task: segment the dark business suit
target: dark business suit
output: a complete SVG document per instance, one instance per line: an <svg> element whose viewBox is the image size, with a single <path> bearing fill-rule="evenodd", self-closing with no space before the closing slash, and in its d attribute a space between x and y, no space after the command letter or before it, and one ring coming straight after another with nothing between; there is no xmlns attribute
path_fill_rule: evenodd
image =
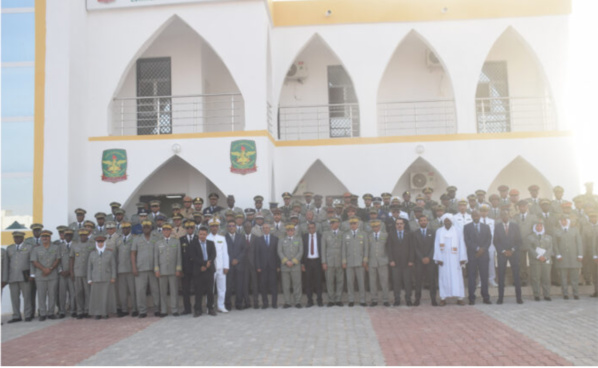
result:
<svg viewBox="0 0 598 368"><path fill-rule="evenodd" d="M316 245L314 249L318 256L317 258L309 258L312 234L308 233L302 235L303 245L303 252L302 263L305 268L306 293L309 305L313 304L313 292L315 287L316 298L319 305L323 304L322 295L322 279L321 244L322 240L320 234L316 232L313 235Z"/></svg>
<svg viewBox="0 0 598 368"><path fill-rule="evenodd" d="M411 282L411 267L408 266L409 263L414 261L414 252L411 243L410 234L407 230L403 230L402 240L400 239L396 230L389 232L387 242L387 253L389 258L389 262L395 262L395 267L391 266L395 304L398 305L400 301L400 292L403 287L405 291L405 299L409 305L411 302L411 293L412 289Z"/></svg>
<svg viewBox="0 0 598 368"><path fill-rule="evenodd" d="M492 237L490 227L486 224L480 222L476 223L472 222L464 226L464 240L467 250L467 255L468 261L467 265L468 281L468 292L470 301L475 302L476 277L479 271L481 286L481 294L484 301L489 301L488 285L489 275L489 254L488 250L492 241ZM476 253L481 249L485 251L477 258Z"/></svg>
<svg viewBox="0 0 598 368"><path fill-rule="evenodd" d="M230 268L227 277L227 288L225 298L225 306L229 311L232 307L231 295L235 292L235 309L243 309L242 302L247 298L247 290L245 284L245 270L246 266L245 257L245 253L246 249L243 235L236 233L234 235L234 242L230 233L227 233L225 237L229 254ZM239 263L234 266L232 262L236 259Z"/></svg>
<svg viewBox="0 0 598 368"><path fill-rule="evenodd" d="M203 213L204 215L209 214L216 214L223 210L223 208L219 206L212 207L210 206L203 210Z"/></svg>
<svg viewBox="0 0 598 368"><path fill-rule="evenodd" d="M206 246L207 260L204 256L202 249L201 243L198 239L199 245L192 247L191 252L193 264L193 283L195 291L195 312L202 313L202 303L203 295L207 294L207 307L208 311L212 311L214 307L214 294L213 289L215 268L214 261L216 257L216 251L214 243L209 240L205 240ZM204 271L201 270L202 267L206 267L209 260L210 266Z"/></svg>
<svg viewBox="0 0 598 368"><path fill-rule="evenodd" d="M246 265L245 272L245 283L247 292L247 296L244 302L244 306L247 308L251 306L249 294L250 292L252 294L253 306L255 307L259 306L258 295L259 297L259 291L256 261L256 250L258 237L250 233L250 239L248 243L247 238L247 234L243 233L243 239L246 248L245 255L245 261Z"/></svg>
<svg viewBox="0 0 598 368"><path fill-rule="evenodd" d="M521 301L521 287L519 275L519 251L522 242L521 235L518 225L515 223L510 221L508 224L508 235L505 229L505 225L502 221L495 223L494 243L498 256L498 274L499 294L498 299L501 303L504 295L505 277L507 261L510 264L515 286L517 300ZM506 249L512 251L512 255L508 258L505 254Z"/></svg>
<svg viewBox="0 0 598 368"><path fill-rule="evenodd" d="M193 269L194 267L192 257L192 248L199 246L199 240L196 235L192 235L191 243L189 241L188 236L186 235L179 238L181 246L182 258L182 271L183 269L182 286L184 310L183 313L187 314L191 313L191 309L190 292L193 281ZM198 290L195 290L195 294L198 295Z"/></svg>
<svg viewBox="0 0 598 368"><path fill-rule="evenodd" d="M269 245L266 241L266 235L258 238L256 250L256 267L260 270L262 301L263 307L269 307L268 294L271 294L271 304L275 309L277 305L278 288L277 281L277 269L281 266L281 261L278 255L278 237L270 233L268 236L269 238Z"/></svg>
<svg viewBox="0 0 598 368"><path fill-rule="evenodd" d="M415 302L419 301L421 297L423 283L424 279L428 282L431 301L434 303L436 299L437 282L436 269L436 263L433 261L434 251L435 231L428 226L425 228L425 237L423 234L421 229L414 230L412 233L412 247L414 252L415 274ZM423 264L422 259L426 258L430 259L428 264Z"/></svg>

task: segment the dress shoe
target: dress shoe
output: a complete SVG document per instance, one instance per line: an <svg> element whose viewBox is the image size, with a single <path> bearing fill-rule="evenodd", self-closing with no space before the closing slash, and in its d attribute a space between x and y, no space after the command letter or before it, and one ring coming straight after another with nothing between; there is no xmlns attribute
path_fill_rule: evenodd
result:
<svg viewBox="0 0 598 368"><path fill-rule="evenodd" d="M32 318L30 317L26 318L25 317L25 322L31 322L32 320Z"/></svg>
<svg viewBox="0 0 598 368"><path fill-rule="evenodd" d="M360 306L365 307L366 307L367 304L365 303L360 303Z"/></svg>
<svg viewBox="0 0 598 368"><path fill-rule="evenodd" d="M400 306L400 300L396 300L393 305L394 306Z"/></svg>
<svg viewBox="0 0 598 368"><path fill-rule="evenodd" d="M302 308L302 305L299 303L298 302L295 306L295 308L300 309Z"/></svg>
<svg viewBox="0 0 598 368"><path fill-rule="evenodd" d="M322 301L318 301L318 303L317 301L318 307L323 307L324 305Z"/></svg>
<svg viewBox="0 0 598 368"><path fill-rule="evenodd" d="M307 305L305 306L308 308L312 307L314 305L313 301L308 301Z"/></svg>
<svg viewBox="0 0 598 368"><path fill-rule="evenodd" d="M327 305L327 307L332 307L336 304L332 302L328 302Z"/></svg>
<svg viewBox="0 0 598 368"><path fill-rule="evenodd" d="M436 300L437 299L432 299L431 304L433 306L438 306L438 304Z"/></svg>
<svg viewBox="0 0 598 368"><path fill-rule="evenodd" d="M244 309L243 306L239 305L236 305L235 308L237 310L243 310Z"/></svg>
<svg viewBox="0 0 598 368"><path fill-rule="evenodd" d="M211 316L217 316L217 311L216 313L215 309L210 309L212 310L209 310L208 314Z"/></svg>
<svg viewBox="0 0 598 368"><path fill-rule="evenodd" d="M291 305L287 304L284 304L283 307L285 309L291 308Z"/></svg>
<svg viewBox="0 0 598 368"><path fill-rule="evenodd" d="M178 313L173 313L172 316L174 317L178 317L181 315Z"/></svg>
<svg viewBox="0 0 598 368"><path fill-rule="evenodd" d="M109 319L109 317L110 316L106 315L102 317L105 319Z"/></svg>
<svg viewBox="0 0 598 368"><path fill-rule="evenodd" d="M598 292L596 292L591 295L589 296L594 298L598 297Z"/></svg>
<svg viewBox="0 0 598 368"><path fill-rule="evenodd" d="M544 297L544 300L547 301L551 301L552 300L551 297Z"/></svg>
<svg viewBox="0 0 598 368"><path fill-rule="evenodd" d="M146 313L142 313L138 315L138 318L146 318L147 316L147 314Z"/></svg>
<svg viewBox="0 0 598 368"><path fill-rule="evenodd" d="M157 312L154 313L154 316L157 317L161 317L161 313L157 311Z"/></svg>
<svg viewBox="0 0 598 368"><path fill-rule="evenodd" d="M439 306L443 307L446 306L446 301L444 300L442 300L439 302Z"/></svg>
<svg viewBox="0 0 598 368"><path fill-rule="evenodd" d="M488 299L484 300L483 299L483 304L491 305L493 303Z"/></svg>
<svg viewBox="0 0 598 368"><path fill-rule="evenodd" d="M535 302L536 301L540 301L540 297L534 297Z"/></svg>
<svg viewBox="0 0 598 368"><path fill-rule="evenodd" d="M22 319L20 318L14 318L10 320L6 323L13 323L22 321Z"/></svg>
<svg viewBox="0 0 598 368"><path fill-rule="evenodd" d="M417 301L416 299L413 305L415 306L419 306L420 304L420 300L418 299Z"/></svg>
<svg viewBox="0 0 598 368"><path fill-rule="evenodd" d="M225 308L223 309L218 309L218 312L223 313L228 313L229 311L229 310Z"/></svg>
<svg viewBox="0 0 598 368"><path fill-rule="evenodd" d="M95 320L100 320L102 317L100 315L96 315L95 318Z"/></svg>
<svg viewBox="0 0 598 368"><path fill-rule="evenodd" d="M161 318L167 317L169 315L166 313L160 313L159 316Z"/></svg>
<svg viewBox="0 0 598 368"><path fill-rule="evenodd" d="M492 279L489 283L490 286L494 287L498 287L498 284L493 280Z"/></svg>
<svg viewBox="0 0 598 368"><path fill-rule="evenodd" d="M382 304L386 307L390 307L390 303L389 302L385 302Z"/></svg>
<svg viewBox="0 0 598 368"><path fill-rule="evenodd" d="M348 305L349 307L353 307L354 306L354 302L349 302Z"/></svg>
<svg viewBox="0 0 598 368"><path fill-rule="evenodd" d="M55 320L56 318L56 316L54 315L48 315L47 318L51 320Z"/></svg>
<svg viewBox="0 0 598 368"><path fill-rule="evenodd" d="M125 314L121 312L117 312L117 317L120 318L125 317L123 316L128 315L128 313Z"/></svg>
<svg viewBox="0 0 598 368"><path fill-rule="evenodd" d="M370 305L370 307L374 307L378 305L378 303L376 302L371 302Z"/></svg>
<svg viewBox="0 0 598 368"><path fill-rule="evenodd" d="M577 300L579 300L579 296L578 295L574 295L574 299Z"/></svg>
<svg viewBox="0 0 598 368"><path fill-rule="evenodd" d="M186 315L191 314L191 312L186 310L185 310L180 314L182 315Z"/></svg>
<svg viewBox="0 0 598 368"><path fill-rule="evenodd" d="M475 305L475 301L471 300L469 301L469 305L473 305L471 306Z"/></svg>
<svg viewBox="0 0 598 368"><path fill-rule="evenodd" d="M465 302L462 300L458 300L457 303L457 305L461 306L465 306Z"/></svg>
<svg viewBox="0 0 598 368"><path fill-rule="evenodd" d="M278 309L278 305L273 305L272 308L274 309Z"/></svg>
<svg viewBox="0 0 598 368"><path fill-rule="evenodd" d="M72 313L71 316L72 318L76 318L77 316L77 314L76 313Z"/></svg>
<svg viewBox="0 0 598 368"><path fill-rule="evenodd" d="M80 320L84 318L84 316L85 315L81 314L77 316L76 319Z"/></svg>
<svg viewBox="0 0 598 368"><path fill-rule="evenodd" d="M566 294L563 298L564 300L568 300L569 298Z"/></svg>
<svg viewBox="0 0 598 368"><path fill-rule="evenodd" d="M259 309L260 308L258 303L255 303L253 307L255 309Z"/></svg>
<svg viewBox="0 0 598 368"><path fill-rule="evenodd" d="M65 314L59 314L58 319L61 319L65 318Z"/></svg>
<svg viewBox="0 0 598 368"><path fill-rule="evenodd" d="M338 302L337 301L336 306L341 307L345 306L344 305L343 302Z"/></svg>
<svg viewBox="0 0 598 368"><path fill-rule="evenodd" d="M517 299L517 304L523 304L524 303L522 299Z"/></svg>
<svg viewBox="0 0 598 368"><path fill-rule="evenodd" d="M413 305L411 301L409 300L407 300L406 303L407 306L412 306Z"/></svg>
<svg viewBox="0 0 598 368"><path fill-rule="evenodd" d="M202 313L201 311L195 311L193 315L194 318L199 317L203 314Z"/></svg>
<svg viewBox="0 0 598 368"><path fill-rule="evenodd" d="M135 317L139 316L139 312L137 311L135 311L131 313L132 318L133 317Z"/></svg>
<svg viewBox="0 0 598 368"><path fill-rule="evenodd" d="M262 309L268 309L268 305L262 305Z"/></svg>

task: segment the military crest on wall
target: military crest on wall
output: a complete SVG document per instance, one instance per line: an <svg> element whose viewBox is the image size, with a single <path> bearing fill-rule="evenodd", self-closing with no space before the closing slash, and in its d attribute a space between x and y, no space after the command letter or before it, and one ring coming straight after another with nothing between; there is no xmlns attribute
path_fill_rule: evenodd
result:
<svg viewBox="0 0 598 368"><path fill-rule="evenodd" d="M248 173L252 173L257 171L256 160L257 156L255 140L238 140L231 142L230 156L231 160L231 172L244 175Z"/></svg>
<svg viewBox="0 0 598 368"><path fill-rule="evenodd" d="M109 149L103 151L102 158L102 180L105 181L115 183L121 181L128 179L127 178L126 170L128 161L127 160L126 150L122 149Z"/></svg>

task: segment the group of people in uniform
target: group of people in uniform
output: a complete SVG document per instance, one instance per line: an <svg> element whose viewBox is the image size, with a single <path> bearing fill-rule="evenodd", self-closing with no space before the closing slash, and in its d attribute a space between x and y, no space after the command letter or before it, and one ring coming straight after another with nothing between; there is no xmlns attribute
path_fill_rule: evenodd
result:
<svg viewBox="0 0 598 368"><path fill-rule="evenodd" d="M285 308L302 308L302 294L307 296L307 307L324 306L323 291L325 285L328 307L344 306L342 294L346 290L348 306L366 306L366 279L369 289L369 306L390 305L399 306L402 298L407 306L420 306L423 288L428 288L432 305L444 306L449 298L457 298L457 304L465 305L465 277L467 282L469 305L476 304L476 289L480 286L483 303L491 304L488 286L498 286L497 304L502 304L509 264L518 303L523 303L521 287L530 283L535 301L551 300L550 290L553 283L561 284L563 299L569 299L569 285L574 299L580 299L578 284L594 284L593 297L598 297L598 197L593 194L592 184L588 182L586 193L575 197L572 203L563 199L564 189L558 186L554 188L554 199L540 198L537 184L528 188L531 197L521 200L519 191L502 185L487 199L485 190L479 190L463 199L457 199L457 187L449 186L438 202L432 200L433 188L426 188L412 201L410 192L403 192L402 199L383 192L379 198L368 193L362 196L364 206L358 207L358 196L348 193L341 196L323 196L307 192L299 199L287 192L282 194L283 204L272 203L264 209L262 196L254 196L255 207L243 209L236 207L234 195L226 196L226 207L219 206L219 194L211 193L206 207L202 198L184 197L182 203L173 203L171 217L162 213L159 200L137 204L138 211L128 219L120 203L112 202L110 214L95 213L95 222L88 220L84 209L75 209L76 221L67 226L57 226L58 238L52 242L53 232L36 223L31 226L33 236L26 238L22 231L13 231L14 244L2 249L2 287L9 285L13 314L8 322L31 321L37 308L40 321L66 317L103 319L113 314L143 318L148 314L148 295L152 300L154 315L161 317L191 314L197 318L205 312L212 316L235 309L260 308L264 309L278 308L279 278L281 282ZM179 303L179 289L182 289L182 309Z"/></svg>

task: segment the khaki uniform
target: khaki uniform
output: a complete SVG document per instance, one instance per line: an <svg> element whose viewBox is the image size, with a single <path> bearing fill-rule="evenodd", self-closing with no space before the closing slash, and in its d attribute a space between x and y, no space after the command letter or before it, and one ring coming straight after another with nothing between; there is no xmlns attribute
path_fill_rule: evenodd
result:
<svg viewBox="0 0 598 368"><path fill-rule="evenodd" d="M387 234L381 231L377 233L370 233L368 237L368 258L369 280L371 299L372 302L377 302L378 288L378 281L379 279L382 290L382 302L389 302L389 284L388 286L389 274L388 269L389 261L386 249Z"/></svg>
<svg viewBox="0 0 598 368"><path fill-rule="evenodd" d="M303 243L301 238L297 236L290 238L287 236L279 239L278 250L278 254L281 260L281 268L282 286L285 302L285 304L300 304L302 293L301 272L301 268L300 264L303 253ZM286 264L287 260L293 262L293 266L289 268ZM291 282L293 290L292 299L291 298Z"/></svg>
<svg viewBox="0 0 598 368"><path fill-rule="evenodd" d="M73 267L71 270L71 277L74 277L74 286L76 298L77 311L77 315L88 314L89 310L89 298L90 288L87 277L87 264L89 255L95 248L95 244L88 241L84 243L73 243L70 250L70 258L74 260Z"/></svg>
<svg viewBox="0 0 598 368"><path fill-rule="evenodd" d="M24 302L24 318L32 318L34 313L31 297L31 282L28 281L31 275L34 273L33 266L30 260L33 248L33 246L22 242L17 250L17 244L13 244L7 247L8 271L8 279L10 290L13 313L13 318L17 319L21 318L20 309L20 296L22 295Z"/></svg>
<svg viewBox="0 0 598 368"><path fill-rule="evenodd" d="M138 274L135 278L135 286L137 303L137 307L140 314L147 314L147 300L146 291L149 284L153 301L155 312L160 312L160 297L158 283L154 270L155 264L154 252L156 244L156 238L151 236L149 240L142 234L134 239L131 251L136 253L136 265Z"/></svg>
<svg viewBox="0 0 598 368"><path fill-rule="evenodd" d="M180 243L178 238L169 237L168 239L164 238L156 242L154 249L154 261L155 259L154 272L160 272L159 282L161 314L168 314L168 309L167 294L170 293L170 305L172 314L178 313L178 279L175 272L182 272L182 256Z"/></svg>
<svg viewBox="0 0 598 368"><path fill-rule="evenodd" d="M534 296L535 297L540 297L540 287L544 297L550 297L552 260L550 259L553 255L553 238L549 235L544 234L540 236L533 233L527 236L527 241L530 246L530 268L531 284ZM541 251L546 252L542 255L546 258L546 262L541 262L538 258Z"/></svg>
<svg viewBox="0 0 598 368"><path fill-rule="evenodd" d="M53 269L48 276L44 276L42 270L36 267L35 268L35 273L40 317L54 314L56 302L55 298L57 294L58 286L58 274L57 269ZM46 249L44 246L39 246L34 249L31 255L31 262L36 261L46 268L51 268L54 263L60 260L60 251L59 247L51 243Z"/></svg>
<svg viewBox="0 0 598 368"><path fill-rule="evenodd" d="M360 303L365 303L364 269L363 264L368 262L368 238L365 232L357 230L356 235L353 235L353 231L344 232L342 248L342 263L346 265L346 269L348 296L348 301L351 303L355 301L355 289L354 282L356 276L358 285L359 293Z"/></svg>
<svg viewBox="0 0 598 368"><path fill-rule="evenodd" d="M59 314L63 315L67 314L66 306L68 300L68 304L71 314L75 314L76 312L75 293L74 282L70 274L70 250L73 245L73 242L69 243L61 243L60 247L60 256L61 260L58 269L58 276L59 280L58 287L58 296ZM69 272L67 277L60 274L65 271Z"/></svg>
<svg viewBox="0 0 598 368"><path fill-rule="evenodd" d="M179 238L186 235L186 231L183 225L181 224L182 225L178 227L173 225L172 228L171 236L172 238L181 239Z"/></svg>
<svg viewBox="0 0 598 368"><path fill-rule="evenodd" d="M556 239L554 251L557 257L556 268L560 271L561 277L561 284L563 295L568 297L568 278L572 286L573 296L579 296L578 290L579 274L582 263L577 260L583 258L583 251L580 232L576 228L570 227L566 232L563 228L556 230L554 236Z"/></svg>
<svg viewBox="0 0 598 368"><path fill-rule="evenodd" d="M89 314L95 316L105 316L116 311L116 305L114 284L110 280L115 280L117 275L116 264L113 251L105 246L101 253L96 249L90 253L88 262L87 279L91 281L90 294L90 301Z"/></svg>
<svg viewBox="0 0 598 368"><path fill-rule="evenodd" d="M137 310L136 296L135 289L135 279L132 272L131 255L131 250L135 236L130 233L127 237L123 236L122 241L117 244L115 250L115 254L117 274L118 307L123 313L127 313L129 309L128 300L129 296L131 299L131 308L135 313Z"/></svg>
<svg viewBox="0 0 598 368"><path fill-rule="evenodd" d="M185 218L183 219L193 220L193 214L194 210L192 205L190 208L186 208L184 207L182 208L180 214Z"/></svg>
<svg viewBox="0 0 598 368"><path fill-rule="evenodd" d="M531 252L531 247L529 237L533 232L533 227L537 220L536 215L531 212L531 205L529 210L528 210L524 217L519 213L512 218L513 222L517 223L520 229L522 242L519 251L519 273L522 286L527 284L529 275L530 273L528 265L528 254L530 258L534 256Z"/></svg>
<svg viewBox="0 0 598 368"><path fill-rule="evenodd" d="M598 266L595 262L595 257L598 256L598 224L593 224L589 222L582 228L582 237L584 252L583 266L582 273L585 271L584 277L587 282L591 278L594 284L595 293L598 293Z"/></svg>
<svg viewBox="0 0 598 368"><path fill-rule="evenodd" d="M327 288L328 302L336 303L340 303L343 289L344 278L342 264L342 246L343 232L339 230L336 231L336 235L333 230L325 232L322 236L321 257L322 264L327 264L327 269L325 273Z"/></svg>
<svg viewBox="0 0 598 368"><path fill-rule="evenodd" d="M274 235L280 239L282 239L287 236L286 235L284 223L282 221L279 223L273 223L271 227L271 235Z"/></svg>

